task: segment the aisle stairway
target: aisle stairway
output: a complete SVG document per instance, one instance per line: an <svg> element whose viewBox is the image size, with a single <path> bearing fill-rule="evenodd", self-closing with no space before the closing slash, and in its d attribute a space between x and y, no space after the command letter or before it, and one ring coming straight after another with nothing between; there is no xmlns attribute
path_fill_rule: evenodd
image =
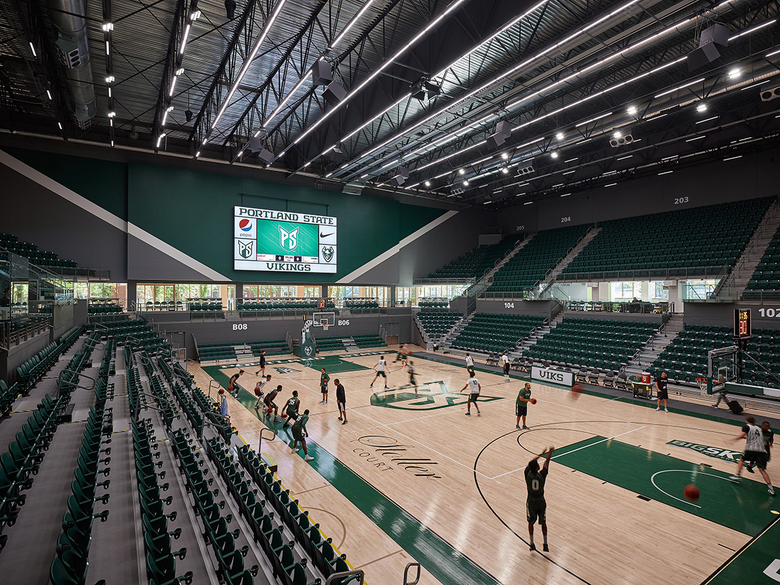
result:
<svg viewBox="0 0 780 585"><path fill-rule="evenodd" d="M539 297L554 284L558 276L574 259L595 237L601 231L602 227L592 227L586 234L552 270L540 284L538 288L540 290Z"/></svg>
<svg viewBox="0 0 780 585"><path fill-rule="evenodd" d="M628 377L641 374L649 366L653 363L658 356L677 336L684 326L682 314L675 314L667 322L662 330L654 334L650 341L644 346L638 356L629 361L625 368L625 372Z"/></svg>

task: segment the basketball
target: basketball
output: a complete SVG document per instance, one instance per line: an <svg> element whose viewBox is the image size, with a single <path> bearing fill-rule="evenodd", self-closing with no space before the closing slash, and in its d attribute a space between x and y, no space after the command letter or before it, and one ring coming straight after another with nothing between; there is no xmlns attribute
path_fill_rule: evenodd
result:
<svg viewBox="0 0 780 585"><path fill-rule="evenodd" d="M684 495L686 499L692 502L699 500L700 496L700 492L698 488L694 485L687 485L684 489Z"/></svg>
<svg viewBox="0 0 780 585"><path fill-rule="evenodd" d="M531 398L530 401L531 404L535 404L537 403L537 399L533 398Z"/></svg>
<svg viewBox="0 0 780 585"><path fill-rule="evenodd" d="M583 390L582 386L579 384L574 384L571 389L569 396L571 400L577 400L580 396L582 394Z"/></svg>

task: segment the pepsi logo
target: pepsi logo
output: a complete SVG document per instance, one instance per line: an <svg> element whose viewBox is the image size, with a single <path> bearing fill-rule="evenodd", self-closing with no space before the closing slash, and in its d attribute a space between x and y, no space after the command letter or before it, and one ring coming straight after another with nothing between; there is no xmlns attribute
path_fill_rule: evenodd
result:
<svg viewBox="0 0 780 585"><path fill-rule="evenodd" d="M239 224L239 228L243 231L250 231L252 228L252 222L245 218L240 220Z"/></svg>

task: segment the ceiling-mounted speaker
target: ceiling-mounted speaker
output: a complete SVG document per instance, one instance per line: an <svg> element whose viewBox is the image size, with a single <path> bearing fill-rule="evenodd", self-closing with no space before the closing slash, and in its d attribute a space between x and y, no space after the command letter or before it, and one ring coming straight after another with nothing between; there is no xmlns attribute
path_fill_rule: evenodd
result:
<svg viewBox="0 0 780 585"><path fill-rule="evenodd" d="M345 89L336 81L330 83L323 93L323 98L330 104L334 106L344 99L347 93Z"/></svg>
<svg viewBox="0 0 780 585"><path fill-rule="evenodd" d="M312 68L312 82L314 86L329 85L333 79L333 71L330 63L324 59L321 59L316 62Z"/></svg>
<svg viewBox="0 0 780 585"><path fill-rule="evenodd" d="M505 121L501 121L497 123L495 131L495 135L500 135L506 138L510 137L512 132L511 125Z"/></svg>
<svg viewBox="0 0 780 585"><path fill-rule="evenodd" d="M721 56L714 42L700 46L700 47L687 55L688 70L691 72L718 59Z"/></svg>
<svg viewBox="0 0 780 585"><path fill-rule="evenodd" d="M728 46L729 38L731 34L731 30L727 26L720 24L716 24L703 30L701 34L699 43L700 47L712 43L725 47Z"/></svg>
<svg viewBox="0 0 780 585"><path fill-rule="evenodd" d="M441 94L441 86L433 82L427 81L424 84L424 88L426 89L428 96L427 94L428 99L432 99L432 98Z"/></svg>
<svg viewBox="0 0 780 585"><path fill-rule="evenodd" d="M255 153L263 149L261 137L252 136L249 141L249 148L252 153Z"/></svg>
<svg viewBox="0 0 780 585"><path fill-rule="evenodd" d="M409 179L409 172L408 167L402 166L401 166L397 168L397 174L401 176L405 179Z"/></svg>
<svg viewBox="0 0 780 585"><path fill-rule="evenodd" d="M391 184L393 187L397 187L403 185L406 179L401 175L399 174L391 178Z"/></svg>
<svg viewBox="0 0 780 585"><path fill-rule="evenodd" d="M488 150L492 150L502 145L505 141L504 135L499 134L494 134L489 137L486 142L486 146Z"/></svg>
<svg viewBox="0 0 780 585"><path fill-rule="evenodd" d="M420 79L410 85L410 93L413 98L420 100L424 100L426 96L426 92L424 88L424 80Z"/></svg>
<svg viewBox="0 0 780 585"><path fill-rule="evenodd" d="M257 153L258 159L267 165L270 165L274 158L274 153L262 147Z"/></svg>

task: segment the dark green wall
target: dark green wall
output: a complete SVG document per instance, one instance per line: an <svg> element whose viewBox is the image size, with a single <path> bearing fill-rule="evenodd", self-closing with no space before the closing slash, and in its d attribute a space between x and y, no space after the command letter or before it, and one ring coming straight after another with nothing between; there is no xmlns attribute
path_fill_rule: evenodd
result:
<svg viewBox="0 0 780 585"><path fill-rule="evenodd" d="M360 267L444 213L441 209L403 204L393 200L362 196L351 196L336 192L268 182L241 177L139 162L117 162L18 149L6 149L11 155L121 218L139 227L232 280L250 282L331 283ZM338 273L334 275L233 271L233 208L238 205L281 210L315 212L337 217L339 229L338 252ZM141 246L130 246L115 253L129 256L134 280L144 280L143 267L156 261L154 257L145 258ZM396 275L387 275L392 282L398 279Z"/></svg>

